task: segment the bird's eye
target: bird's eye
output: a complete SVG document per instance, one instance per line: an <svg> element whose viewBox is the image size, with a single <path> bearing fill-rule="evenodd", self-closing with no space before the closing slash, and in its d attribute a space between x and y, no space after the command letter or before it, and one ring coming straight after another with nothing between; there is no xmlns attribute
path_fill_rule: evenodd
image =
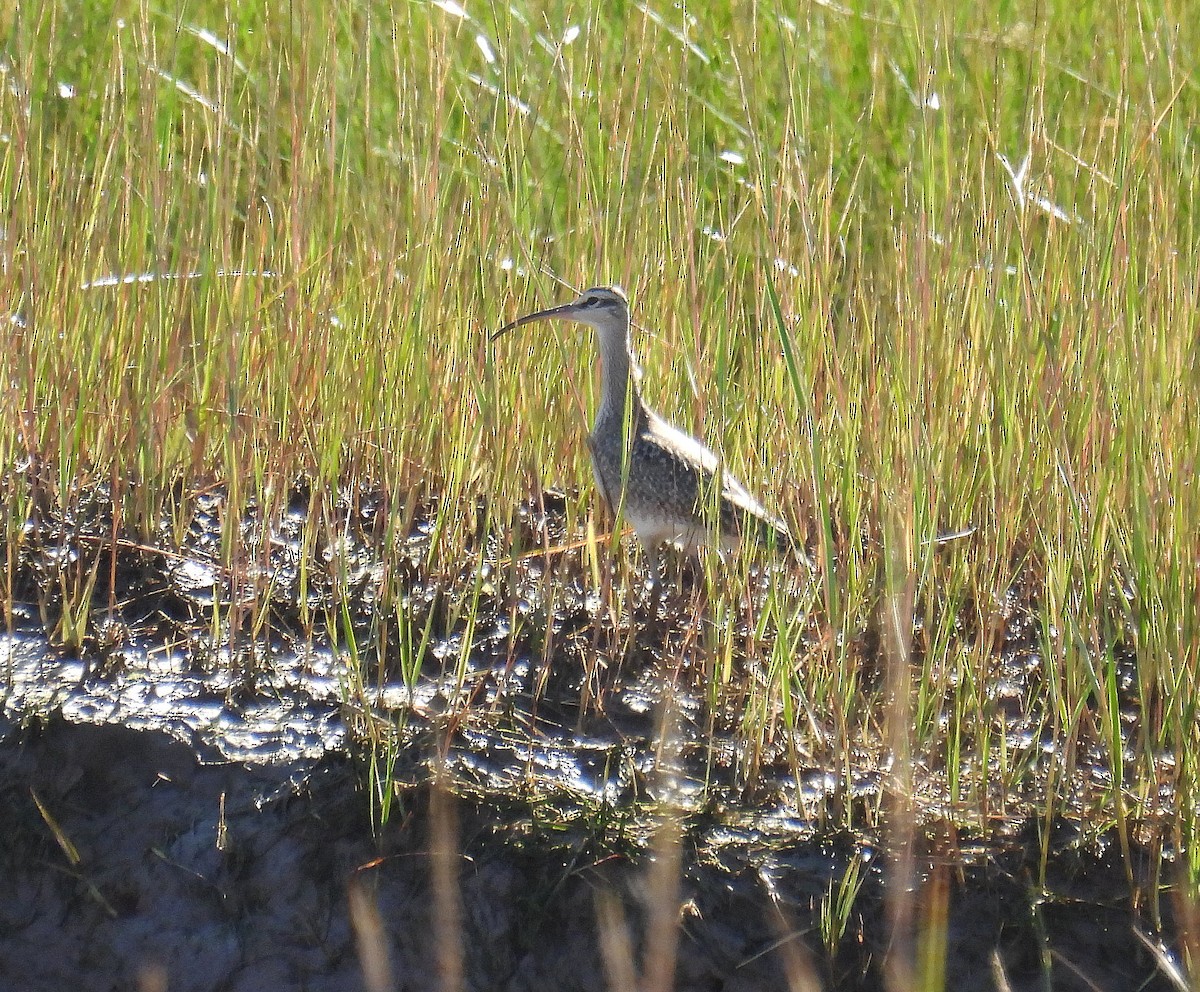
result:
<svg viewBox="0 0 1200 992"><path fill-rule="evenodd" d="M599 299L595 297L587 297L583 302L583 307L593 307L599 303Z"/></svg>

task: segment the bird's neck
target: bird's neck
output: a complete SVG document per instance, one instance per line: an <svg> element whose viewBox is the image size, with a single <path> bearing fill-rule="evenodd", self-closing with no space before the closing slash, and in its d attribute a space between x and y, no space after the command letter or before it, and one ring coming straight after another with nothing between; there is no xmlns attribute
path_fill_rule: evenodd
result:
<svg viewBox="0 0 1200 992"><path fill-rule="evenodd" d="M601 396L596 418L597 431L603 424L614 423L625 424L629 418L640 418L642 407L638 383L640 372L632 357L628 325L623 328L606 329L598 334L601 365Z"/></svg>

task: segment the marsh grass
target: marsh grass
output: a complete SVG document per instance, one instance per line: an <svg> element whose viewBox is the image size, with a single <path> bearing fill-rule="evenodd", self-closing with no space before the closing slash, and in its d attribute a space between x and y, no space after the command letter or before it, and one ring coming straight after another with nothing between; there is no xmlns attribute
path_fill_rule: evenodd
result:
<svg viewBox="0 0 1200 992"><path fill-rule="evenodd" d="M598 508L582 439L595 399L592 341L569 328L526 332L490 346L486 331L588 284L620 281L631 293L650 403L718 445L735 472L795 526L819 565L816 582L778 574L758 611L745 609L750 562L707 563L699 655L711 711L737 704L750 779L763 751L783 741L795 764L835 768L849 796L859 754L909 755L900 791L938 788L945 818L983 834L1008 815L1077 819L1128 844L1160 835L1196 885L1198 756L1197 301L1196 22L1167 3L1114 8L1049 1L1039 4L885 3L868 12L821 4L593 5L370 3L321 9L198 2L184 8L20 6L6 13L0 96L0 257L5 551L10 567L48 505L68 511L95 485L112 493L113 532L149 543L185 527L193 494L224 486L228 518L278 519L298 478L310 486L301 567L354 597L338 579L338 493L380 492L381 627L374 646L410 680L427 660L432 628L406 616L400 545L420 516L430 536L423 574L443 580L462 673L482 604L507 589L503 562L541 552L550 601L557 562L570 557L619 630L641 579ZM250 594L212 629L225 639L268 622L265 526L255 547L229 526L221 555ZM568 550L512 546L515 507L547 486L564 487ZM90 560L62 574L59 640L76 645L91 617ZM1019 679L1005 665L1013 625L1024 616L1038 640ZM809 813L872 829L882 811L843 800ZM331 615L304 619L366 659L335 599ZM973 538L942 548L936 535L968 524ZM368 696L380 674L365 670L355 691Z"/></svg>

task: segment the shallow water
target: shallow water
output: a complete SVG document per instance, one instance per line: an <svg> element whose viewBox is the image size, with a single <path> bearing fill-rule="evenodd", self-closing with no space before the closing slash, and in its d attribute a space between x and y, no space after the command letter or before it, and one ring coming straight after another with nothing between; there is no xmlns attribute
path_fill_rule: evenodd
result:
<svg viewBox="0 0 1200 992"><path fill-rule="evenodd" d="M735 653L728 682L715 694L705 643L715 624L734 625L750 643L753 622L773 582L788 584L787 596L801 603L806 577L776 566L756 574L737 615L709 616L698 570L684 567L656 607L636 581L620 593L593 584L578 554L545 555L535 549L567 546L561 498L549 495L519 508L512 545L536 550L510 562L492 535L459 576L431 575L425 570L433 526L417 514L406 533L381 540L384 504L375 493L346 494L334 539L315 542L306 533L308 494L300 490L270 519L252 508L233 521L219 489L194 496L184 529L161 523L156 544L111 539L111 507L99 489L71 515L31 522L18 564L10 629L0 636L1 712L11 726L54 712L71 721L165 731L209 759L301 767L372 741L398 756L391 771L400 787L427 782L433 762L466 793L554 801L585 814L608 805L666 802L682 814L716 811L732 827L788 837L855 821L869 834L893 768L871 713L857 714L850 742L800 698L791 702L802 715L794 730L756 741L744 732L745 708L769 676L762 656ZM1043 715L1043 635L1022 589L1012 588L998 608L986 690L1005 757L964 748L957 768L988 812L975 829L1002 838L1045 804L1037 786L1063 757ZM913 816L931 823L962 821L964 811L935 755L917 756L910 771ZM1112 787L1107 755L1083 738L1058 785L1084 815ZM86 635L75 653L53 648L50 634L62 634L66 589L92 569L94 578ZM864 701L882 698L882 662L875 632L866 629L853 649ZM220 563L229 527L249 553L233 573ZM1032 766L1019 783L1006 782L997 770ZM1170 813L1168 789L1142 808ZM1127 673L1124 686L1135 719L1136 679Z"/></svg>

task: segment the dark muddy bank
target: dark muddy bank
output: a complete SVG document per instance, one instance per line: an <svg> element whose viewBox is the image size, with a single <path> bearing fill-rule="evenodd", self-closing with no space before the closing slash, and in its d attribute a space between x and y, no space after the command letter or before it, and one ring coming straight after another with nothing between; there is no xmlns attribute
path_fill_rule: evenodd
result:
<svg viewBox="0 0 1200 992"><path fill-rule="evenodd" d="M438 981L428 789L413 789L378 839L373 837L358 774L345 759L329 756L301 773L291 766L198 761L194 750L160 731L54 721L21 731L9 730L0 746L0 811L5 847L0 859L0 986L17 990L109 990L164 975L171 990L264 989L350 990L364 988L355 933L347 908L348 886L361 886L376 906L397 989L432 989ZM918 855L914 914L946 923L946 988L1000 989L1001 972L1012 989L1171 989L1160 964L1135 933L1151 921L1129 910L1127 880L1119 852L1080 850L1075 832L1063 825L1057 832L1045 893L1035 884L1040 858L1032 833L982 857L962 842ZM624 908L636 947L645 933L647 854L613 845L583 824L549 829L521 804L455 801L461 925L457 936L469 989L606 989L596 918L596 893L613 893ZM713 848L700 830L684 834L681 929L676 987L682 990L786 989L789 953L803 952L826 988L880 989L892 930L885 908L886 857L872 859L833 955L821 937L820 905L862 846L846 837L783 843L748 837ZM1163 904L1162 929L1173 931L1170 903Z"/></svg>

